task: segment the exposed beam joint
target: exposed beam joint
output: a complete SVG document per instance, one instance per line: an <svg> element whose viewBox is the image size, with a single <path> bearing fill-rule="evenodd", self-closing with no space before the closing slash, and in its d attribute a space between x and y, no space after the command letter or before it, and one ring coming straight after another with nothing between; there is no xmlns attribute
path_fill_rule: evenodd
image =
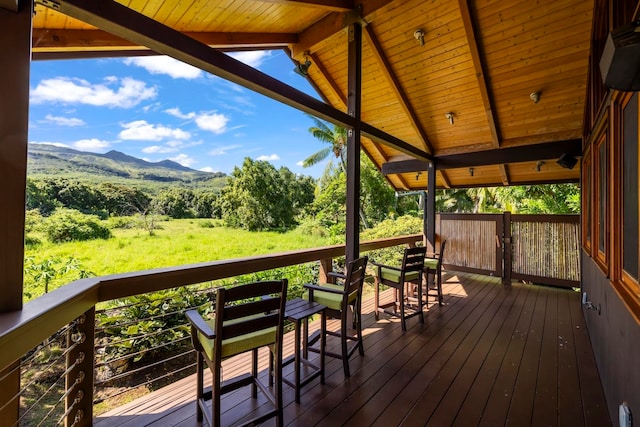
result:
<svg viewBox="0 0 640 427"><path fill-rule="evenodd" d="M506 165L505 164L501 164L497 166L499 166L499 170L502 182L504 186L509 186L510 184L508 170Z"/></svg>
<svg viewBox="0 0 640 427"><path fill-rule="evenodd" d="M437 170L437 172L440 176L443 184L443 187L447 189L451 188L451 184L449 180L448 176L446 172L441 170Z"/></svg>
<svg viewBox="0 0 640 427"><path fill-rule="evenodd" d="M576 156L581 156L581 139L574 139L565 141L551 142L540 144L505 148L459 154L436 156L435 159L437 170L443 170L459 168L493 165L555 159L566 153ZM383 174L396 174L423 171L427 171L427 162L415 159L394 161L384 163L381 168Z"/></svg>
<svg viewBox="0 0 640 427"><path fill-rule="evenodd" d="M165 54L297 109L339 126L354 128L357 124L357 119L335 108L273 78L202 43L114 1L105 0L98 2L90 0L61 0L59 4L52 4L56 9L67 15L104 30L137 44L145 46L160 54ZM430 155L372 126L362 123L362 127L369 137L418 158L429 159Z"/></svg>

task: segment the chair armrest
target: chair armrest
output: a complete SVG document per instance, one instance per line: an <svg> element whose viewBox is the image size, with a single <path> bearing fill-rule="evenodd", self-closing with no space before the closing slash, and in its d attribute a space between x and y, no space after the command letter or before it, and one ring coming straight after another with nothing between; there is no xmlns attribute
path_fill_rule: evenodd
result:
<svg viewBox="0 0 640 427"><path fill-rule="evenodd" d="M344 280L346 279L346 275L342 273L334 272L329 272L328 271L327 276L339 278Z"/></svg>
<svg viewBox="0 0 640 427"><path fill-rule="evenodd" d="M401 271L402 271L402 269L398 267L386 265L374 262L371 262L369 263L379 268L384 268L392 270Z"/></svg>
<svg viewBox="0 0 640 427"><path fill-rule="evenodd" d="M306 289L308 289L311 291L315 291L315 290L329 293L338 294L344 294L344 291L331 288L323 287L318 285L312 284L305 284L302 286Z"/></svg>
<svg viewBox="0 0 640 427"><path fill-rule="evenodd" d="M205 321L199 313L195 310L188 310L185 314L191 325L208 339L212 339L216 336L215 332Z"/></svg>

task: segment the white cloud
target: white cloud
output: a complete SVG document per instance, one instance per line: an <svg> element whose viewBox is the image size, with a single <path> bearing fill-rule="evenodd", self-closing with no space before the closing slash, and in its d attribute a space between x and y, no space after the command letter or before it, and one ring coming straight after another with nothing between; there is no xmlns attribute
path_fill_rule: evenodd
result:
<svg viewBox="0 0 640 427"><path fill-rule="evenodd" d="M194 159L183 153L169 159L180 164L186 167L190 167L193 163L196 163L195 159Z"/></svg>
<svg viewBox="0 0 640 427"><path fill-rule="evenodd" d="M228 53L228 55L239 61L240 61L254 68L258 68L263 63L265 59L272 55L270 51L243 51L241 52L236 52Z"/></svg>
<svg viewBox="0 0 640 427"><path fill-rule="evenodd" d="M89 139L85 139L77 141L73 143L73 147L80 150L85 151L89 151L94 152L103 151L103 149L109 147L110 143L106 141L101 140L94 138Z"/></svg>
<svg viewBox="0 0 640 427"><path fill-rule="evenodd" d="M276 154L272 154L270 155L263 155L258 157L257 160L264 161L273 161L278 160L281 158Z"/></svg>
<svg viewBox="0 0 640 427"><path fill-rule="evenodd" d="M44 121L45 122L53 123L60 126L66 126L73 127L85 125L86 123L82 120L78 118L70 118L58 116L54 116L50 114L47 114Z"/></svg>
<svg viewBox="0 0 640 427"><path fill-rule="evenodd" d="M226 154L230 151L241 147L241 145L227 145L229 146L225 146L217 147L207 153L210 155L215 156L227 155Z"/></svg>
<svg viewBox="0 0 640 427"><path fill-rule="evenodd" d="M40 142L36 141L31 141L27 142L30 144L41 145L51 145L59 147L67 148L71 148L70 147L68 144L56 142L50 142L44 141Z"/></svg>
<svg viewBox="0 0 640 427"><path fill-rule="evenodd" d="M181 109L177 108L172 108L164 110L166 113L178 118L183 119L188 119L190 120L196 118L196 114L195 112L183 113L179 110Z"/></svg>
<svg viewBox="0 0 640 427"><path fill-rule="evenodd" d="M127 65L132 65L144 68L151 74L165 74L175 79L181 78L188 79L195 79L200 77L203 75L203 71L197 68L168 56L150 56L146 57L142 57L128 58L123 61Z"/></svg>
<svg viewBox="0 0 640 427"><path fill-rule="evenodd" d="M50 79L41 80L35 88L31 90L31 102L35 103L56 102L71 104L84 104L88 105L127 108L135 106L144 100L154 98L157 94L155 87L148 87L145 82L140 81L129 78L123 78L119 81L115 78L106 78L105 83L93 84L80 78L58 77ZM113 88L109 87L119 84L121 86Z"/></svg>
<svg viewBox="0 0 640 427"><path fill-rule="evenodd" d="M119 138L126 140L136 140L159 141L165 138L172 138L182 140L186 140L190 138L190 133L176 128L172 128L161 125L156 125L150 124L144 120L139 120L128 123L122 124L123 129L119 134Z"/></svg>
<svg viewBox="0 0 640 427"><path fill-rule="evenodd" d="M204 113L200 114L196 117L196 123L198 127L204 130L210 131L216 134L221 134L227 131L226 126L229 120L229 118L223 114L219 114L214 112L215 113L208 114Z"/></svg>
<svg viewBox="0 0 640 427"><path fill-rule="evenodd" d="M171 147L164 145L166 146L152 145L154 146L149 146L142 149L142 152L149 154L154 153L170 153L178 151L178 148L175 148Z"/></svg>
<svg viewBox="0 0 640 427"><path fill-rule="evenodd" d="M295 164L298 166L303 167L304 165L304 161L299 161Z"/></svg>
<svg viewBox="0 0 640 427"><path fill-rule="evenodd" d="M200 168L199 170L205 172L211 172L209 173L217 172L211 167L202 167L204 168Z"/></svg>

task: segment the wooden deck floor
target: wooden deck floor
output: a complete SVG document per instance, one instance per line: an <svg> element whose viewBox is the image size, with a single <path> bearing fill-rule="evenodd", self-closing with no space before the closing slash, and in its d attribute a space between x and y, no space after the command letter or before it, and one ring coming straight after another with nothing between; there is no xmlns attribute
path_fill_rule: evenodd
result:
<svg viewBox="0 0 640 427"><path fill-rule="evenodd" d="M364 309L365 356L354 355L350 362L352 377L345 380L339 360L327 358L327 377L324 386L317 379L302 389L301 404L294 403L294 390L284 385L285 424L295 426L325 425L384 426L398 425L461 426L611 426L580 306L579 293L561 289L514 283L511 288L504 288L496 278L449 272L444 275L445 306L430 305L422 325L417 317L408 321L407 332L403 333L398 319L383 315L378 322L374 318L372 300L367 300ZM102 427L119 426L196 426L194 397L195 379L190 377L94 419L94 425ZM248 399L248 391L237 391L224 400L223 423L228 424L265 402L260 397L257 402ZM225 375L233 375L240 361L230 361L223 369ZM293 349L293 334L288 334L285 341L285 355Z"/></svg>

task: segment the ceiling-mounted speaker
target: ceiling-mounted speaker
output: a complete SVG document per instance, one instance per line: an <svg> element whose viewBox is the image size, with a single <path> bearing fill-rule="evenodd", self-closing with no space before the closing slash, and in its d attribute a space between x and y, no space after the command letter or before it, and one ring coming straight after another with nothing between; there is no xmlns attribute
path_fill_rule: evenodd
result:
<svg viewBox="0 0 640 427"><path fill-rule="evenodd" d="M577 163L578 159L572 155L568 154L569 153L565 153L561 155L561 156L557 161L557 162L561 167L569 169L573 169Z"/></svg>
<svg viewBox="0 0 640 427"><path fill-rule="evenodd" d="M608 88L624 91L640 91L640 21L637 21L620 27L609 33L603 51L600 61L600 70L604 85Z"/></svg>

